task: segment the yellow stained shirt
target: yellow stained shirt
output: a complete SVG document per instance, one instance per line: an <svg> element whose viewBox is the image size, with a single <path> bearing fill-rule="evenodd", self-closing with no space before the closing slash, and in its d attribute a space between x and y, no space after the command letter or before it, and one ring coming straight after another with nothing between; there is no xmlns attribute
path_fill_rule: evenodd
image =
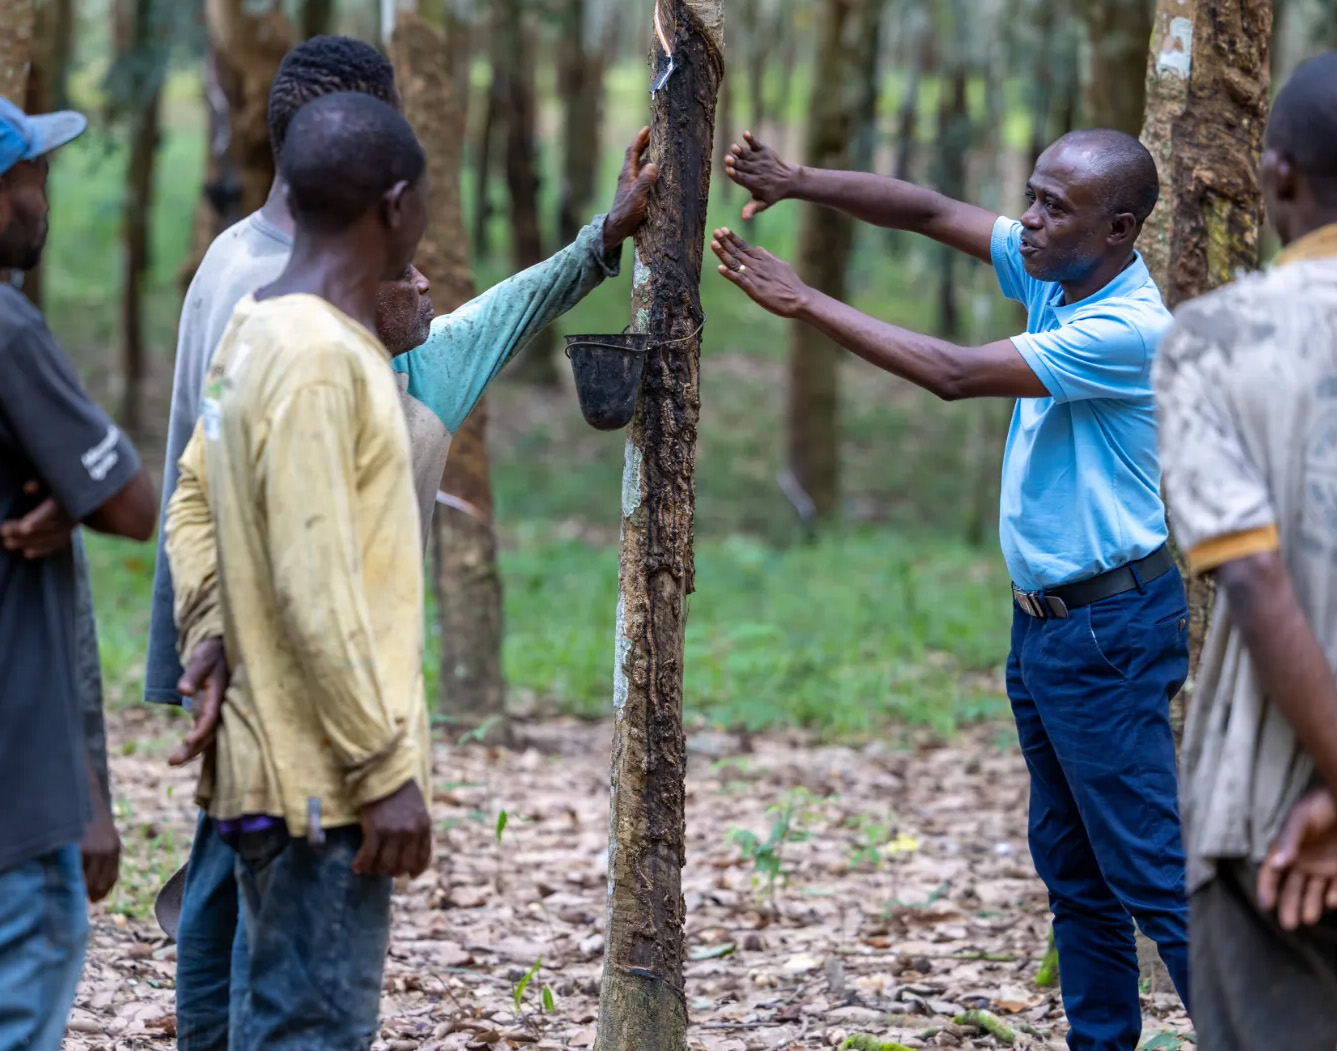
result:
<svg viewBox="0 0 1337 1051"><path fill-rule="evenodd" d="M260 814L284 818L292 835L305 835L309 800L318 799L324 828L357 823L360 809L416 778L426 795L430 776L430 736L422 675L423 579L420 531L404 412L388 354L372 333L317 296L291 295L264 301L242 300L222 338L204 386L200 420L180 462L180 480L166 514L167 539L182 660L203 639L223 635L233 672L215 748L202 773L197 799L218 820Z"/></svg>

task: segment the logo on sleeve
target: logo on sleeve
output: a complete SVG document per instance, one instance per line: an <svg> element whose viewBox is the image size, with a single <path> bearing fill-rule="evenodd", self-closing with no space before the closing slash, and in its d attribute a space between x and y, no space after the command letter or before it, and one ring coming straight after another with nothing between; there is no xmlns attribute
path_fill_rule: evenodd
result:
<svg viewBox="0 0 1337 1051"><path fill-rule="evenodd" d="M92 479L97 482L102 482L120 460L118 446L120 439L119 429L114 425L109 425L106 436L97 444L82 454L80 461Z"/></svg>

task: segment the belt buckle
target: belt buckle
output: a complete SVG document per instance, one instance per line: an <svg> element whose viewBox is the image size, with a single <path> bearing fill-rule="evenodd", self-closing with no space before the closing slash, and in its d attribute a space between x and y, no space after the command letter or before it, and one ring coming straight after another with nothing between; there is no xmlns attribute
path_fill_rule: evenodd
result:
<svg viewBox="0 0 1337 1051"><path fill-rule="evenodd" d="M1060 619L1068 619L1070 615L1070 611L1062 599L1056 596L1045 596L1044 601L1048 606L1050 614L1055 618Z"/></svg>
<svg viewBox="0 0 1337 1051"><path fill-rule="evenodd" d="M1023 590L1014 586L1013 590L1014 598L1019 606L1027 615L1037 619L1046 619L1047 613L1042 608L1036 593Z"/></svg>

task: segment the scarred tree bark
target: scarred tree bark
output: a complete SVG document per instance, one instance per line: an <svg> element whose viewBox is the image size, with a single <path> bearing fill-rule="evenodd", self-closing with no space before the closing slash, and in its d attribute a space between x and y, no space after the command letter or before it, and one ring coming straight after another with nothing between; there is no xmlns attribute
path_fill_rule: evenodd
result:
<svg viewBox="0 0 1337 1051"><path fill-rule="evenodd" d="M865 81L875 74L883 0L825 0L821 17L804 163L813 167L844 169L852 167L852 152L858 130L874 115L858 111L876 103L876 94L865 91ZM838 369L844 353L828 338L810 326L792 326L789 374L788 429L788 465L795 482L809 496L818 519L833 517L839 507L840 475L838 408ZM809 285L837 299L845 299L846 275L853 236L853 220L837 211L809 204L803 207L798 266L801 277Z"/></svg>
<svg viewBox="0 0 1337 1051"><path fill-rule="evenodd" d="M1256 268L1263 203L1258 171L1269 102L1270 70L1268 52L1272 26L1272 0L1159 0L1146 79L1146 118L1141 138L1156 160L1161 182L1161 202L1141 237L1141 250L1170 308L1230 281L1238 270ZM1190 586L1190 684L1196 671L1213 592L1210 581L1198 580ZM1191 687L1184 692L1184 706L1191 698Z"/></svg>
<svg viewBox="0 0 1337 1051"><path fill-rule="evenodd" d="M1091 48L1091 60L1083 93L1086 125L1119 129L1133 135L1139 135L1143 124L1145 91L1145 73L1154 0L1085 0L1084 11Z"/></svg>
<svg viewBox="0 0 1337 1051"><path fill-rule="evenodd" d="M507 740L501 655L502 632L502 599L486 438L486 404L480 402L453 440L440 488L449 502L436 509L433 534L436 594L441 628L441 709L462 729L472 729L490 721L489 741ZM442 5L426 0L400 0L390 49L407 117L427 151L432 197L429 225L418 251L417 264L432 282L436 308L453 311L476 294L458 188L468 111L454 100L454 72L445 60L452 50L437 23Z"/></svg>
<svg viewBox="0 0 1337 1051"><path fill-rule="evenodd" d="M680 879L685 856L685 744L682 721L683 656L687 597L694 589L693 544L695 451L699 412L700 286L717 96L723 72L723 0L659 0L660 18L678 70L651 101L652 157L661 170L646 224L638 235L632 299L632 326L662 342L648 352L640 402L628 432L622 490L622 529L614 673L614 727L606 947L596 1048L600 1051L679 1051L686 1046L687 1011L684 987L684 906ZM657 45L652 56L657 65L663 57Z"/></svg>

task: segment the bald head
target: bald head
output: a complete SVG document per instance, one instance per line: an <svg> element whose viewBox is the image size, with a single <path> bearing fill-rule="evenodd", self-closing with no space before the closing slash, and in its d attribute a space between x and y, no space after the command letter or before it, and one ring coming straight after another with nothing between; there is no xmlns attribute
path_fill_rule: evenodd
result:
<svg viewBox="0 0 1337 1051"><path fill-rule="evenodd" d="M1049 150L1062 148L1073 157L1078 176L1090 180L1090 188L1110 214L1131 213L1140 227L1152 213L1159 198L1159 179L1154 160L1148 151L1135 136L1113 129L1086 129L1071 132L1056 140Z"/></svg>

